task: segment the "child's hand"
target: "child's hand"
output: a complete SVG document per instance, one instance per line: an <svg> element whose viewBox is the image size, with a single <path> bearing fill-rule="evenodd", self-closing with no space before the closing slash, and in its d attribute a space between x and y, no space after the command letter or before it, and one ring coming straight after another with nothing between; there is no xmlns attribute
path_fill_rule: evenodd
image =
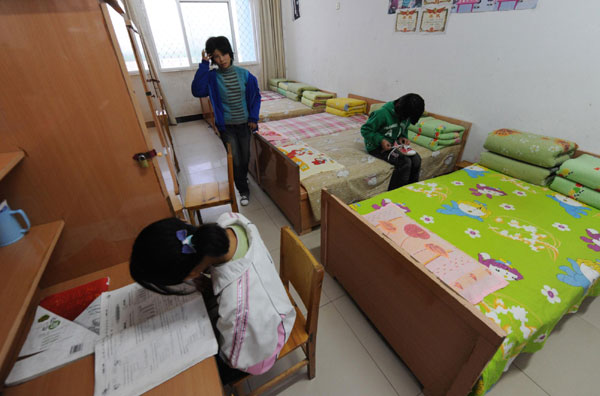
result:
<svg viewBox="0 0 600 396"><path fill-rule="evenodd" d="M202 61L208 61L206 62L210 61L210 57L206 52L205 50L202 50Z"/></svg>
<svg viewBox="0 0 600 396"><path fill-rule="evenodd" d="M381 142L381 146L383 151L388 151L392 149L392 145L388 140L384 138Z"/></svg>
<svg viewBox="0 0 600 396"><path fill-rule="evenodd" d="M252 133L253 132L258 130L258 128L257 123L252 122L248 122L248 125Z"/></svg>

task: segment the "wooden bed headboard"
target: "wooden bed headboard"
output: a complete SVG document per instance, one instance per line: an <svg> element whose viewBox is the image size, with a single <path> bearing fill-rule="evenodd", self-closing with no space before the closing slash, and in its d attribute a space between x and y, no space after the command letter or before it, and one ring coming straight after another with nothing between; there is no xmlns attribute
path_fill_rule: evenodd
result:
<svg viewBox="0 0 600 396"><path fill-rule="evenodd" d="M386 103L386 102L379 100L366 97L350 93L348 95L349 98L357 99L367 101L367 115L369 112L372 104L381 103Z"/></svg>

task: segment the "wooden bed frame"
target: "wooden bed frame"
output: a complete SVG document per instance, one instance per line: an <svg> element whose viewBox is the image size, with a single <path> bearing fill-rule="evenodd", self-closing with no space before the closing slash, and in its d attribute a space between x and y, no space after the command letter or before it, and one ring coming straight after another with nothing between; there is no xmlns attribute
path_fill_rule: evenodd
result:
<svg viewBox="0 0 600 396"><path fill-rule="evenodd" d="M250 173L262 189L266 192L282 211L290 222L297 233L302 234L309 232L320 223L313 215L310 205L307 192L300 182L299 166L259 134L254 134L251 146ZM460 151L457 157L456 163L460 162L469 134L472 123L428 112L428 114L438 119L465 127ZM386 102L349 93L348 97L367 101L367 113L372 104Z"/></svg>
<svg viewBox="0 0 600 396"><path fill-rule="evenodd" d="M474 306L466 301L413 259L410 255L387 238L347 205L324 189L322 195L321 261L328 273L337 279L422 384L424 395L465 395L469 393L485 367L500 346L506 336L504 330L487 318ZM579 150L573 157L586 153Z"/></svg>

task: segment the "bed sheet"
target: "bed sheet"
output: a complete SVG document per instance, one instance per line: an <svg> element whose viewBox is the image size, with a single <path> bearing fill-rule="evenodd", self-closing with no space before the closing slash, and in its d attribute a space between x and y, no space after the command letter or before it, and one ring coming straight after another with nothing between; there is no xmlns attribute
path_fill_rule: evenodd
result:
<svg viewBox="0 0 600 396"><path fill-rule="evenodd" d="M527 183L475 164L454 173L400 188L351 205L359 214L366 214L383 205L396 204L403 208L411 218L503 276L510 283L507 287L486 297L476 306L488 318L507 331L507 338L483 372L473 391L477 395L484 394L500 377L520 352L534 352L541 349L555 326L566 313L575 312L585 296L598 296L600 289L598 279L600 272L600 233L597 229L600 222L600 211L543 187Z"/></svg>
<svg viewBox="0 0 600 396"><path fill-rule="evenodd" d="M260 111L259 122L263 122L275 120L279 120L289 118L319 113L325 110L321 108L313 109L299 102L286 98L279 99L275 99L261 102L261 107Z"/></svg>
<svg viewBox="0 0 600 396"><path fill-rule="evenodd" d="M269 91L261 91L261 102L269 101L274 100L286 98L284 96L277 92Z"/></svg>
<svg viewBox="0 0 600 396"><path fill-rule="evenodd" d="M301 140L330 134L354 128L360 128L366 121L368 117L364 114L348 117L341 117L326 113L320 113L301 117L291 118L275 121L266 122L259 124L259 134L273 144L279 144L286 140Z"/></svg>

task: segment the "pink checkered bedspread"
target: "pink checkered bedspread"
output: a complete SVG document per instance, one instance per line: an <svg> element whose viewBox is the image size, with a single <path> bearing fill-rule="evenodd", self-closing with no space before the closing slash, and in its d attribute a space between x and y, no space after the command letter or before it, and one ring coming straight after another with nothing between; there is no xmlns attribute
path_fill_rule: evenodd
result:
<svg viewBox="0 0 600 396"><path fill-rule="evenodd" d="M276 144L289 140L299 140L331 134L362 126L366 121L368 117L365 113L349 117L342 117L327 113L319 113L310 115L260 123L258 133L270 142Z"/></svg>
<svg viewBox="0 0 600 396"><path fill-rule="evenodd" d="M262 91L260 92L261 96L261 102L266 101L274 100L278 99L285 98L285 96L273 91Z"/></svg>

